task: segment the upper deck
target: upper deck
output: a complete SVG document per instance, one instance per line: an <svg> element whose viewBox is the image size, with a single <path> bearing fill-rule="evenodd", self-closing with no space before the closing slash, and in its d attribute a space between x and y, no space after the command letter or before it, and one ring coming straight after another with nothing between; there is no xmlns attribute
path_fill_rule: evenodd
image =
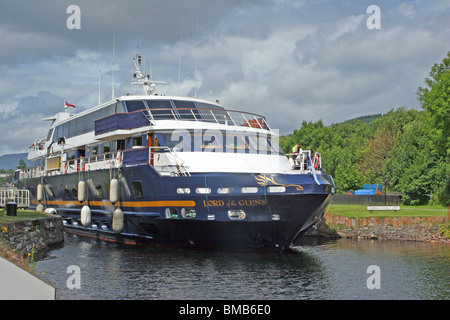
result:
<svg viewBox="0 0 450 320"><path fill-rule="evenodd" d="M207 124L214 128L227 128L231 126L261 129L271 131L265 117L257 114L232 110L228 110L219 105L206 102L202 100L194 99L189 100L185 99L182 100L178 97L147 97L142 97L126 97L122 100L124 109L128 112L116 113L100 119L95 120L95 136L100 139L113 135L129 134L130 130L149 126L153 128L184 129L203 127Z"/></svg>

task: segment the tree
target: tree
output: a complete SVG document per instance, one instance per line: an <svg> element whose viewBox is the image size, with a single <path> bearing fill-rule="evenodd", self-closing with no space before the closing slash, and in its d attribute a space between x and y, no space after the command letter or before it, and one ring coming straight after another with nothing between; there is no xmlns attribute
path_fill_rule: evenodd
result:
<svg viewBox="0 0 450 320"><path fill-rule="evenodd" d="M450 204L450 164L449 160L450 156L450 50L441 63L433 65L429 74L429 78L425 78L426 88L419 87L417 91L418 100L420 101L425 112L425 118L427 126L428 135L433 146L432 154L430 154L436 161L433 170L434 174L437 178L433 191L432 197L438 202L446 205Z"/></svg>
<svg viewBox="0 0 450 320"><path fill-rule="evenodd" d="M22 159L19 160L19 164L16 168L16 169L20 169L22 170L26 168L27 167L26 162Z"/></svg>
<svg viewBox="0 0 450 320"><path fill-rule="evenodd" d="M431 138L436 148L440 154L446 157L450 156L450 51L440 64L434 64L429 74L429 78L424 79L428 88L419 87L416 93L421 104L426 113Z"/></svg>

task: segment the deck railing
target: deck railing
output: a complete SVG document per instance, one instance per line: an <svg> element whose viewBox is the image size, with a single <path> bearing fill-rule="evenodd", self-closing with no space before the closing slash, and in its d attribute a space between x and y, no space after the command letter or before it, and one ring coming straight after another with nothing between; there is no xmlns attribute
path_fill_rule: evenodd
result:
<svg viewBox="0 0 450 320"><path fill-rule="evenodd" d="M28 208L29 204L29 190L13 189L0 189L0 207L5 207L8 202L11 201L16 203L18 208Z"/></svg>
<svg viewBox="0 0 450 320"><path fill-rule="evenodd" d="M58 156L51 158L56 160L51 162L58 164L51 167L44 168L38 167L30 167L20 171L19 179L33 178L54 175L68 174L78 172L91 171L103 169L111 169L148 163L155 167L155 169L163 174L178 175L189 175L189 173L184 165L184 161L173 150L166 146L149 147L143 146L127 150L105 153L72 159L65 160L61 160L62 157Z"/></svg>
<svg viewBox="0 0 450 320"><path fill-rule="evenodd" d="M266 120L263 116L257 114L239 111L222 109L209 109L203 108L199 109L195 108L179 108L175 109L171 108L162 108L158 109L154 108L140 110L154 125L153 121L158 120L174 120L193 121L210 122L220 124L239 126L250 127L271 130Z"/></svg>
<svg viewBox="0 0 450 320"><path fill-rule="evenodd" d="M144 109L132 112L124 113L118 113L95 121L95 134L99 135L118 130L128 130L155 124L161 120L191 121L200 122L206 122L234 126L239 126L262 129L270 131L270 128L264 116L255 114L231 110L219 109L207 109L185 108L164 108L154 109Z"/></svg>
<svg viewBox="0 0 450 320"><path fill-rule="evenodd" d="M317 152L312 155L310 150L305 150L299 153L294 153L286 154L294 170L298 170L304 172L309 171L312 165L316 170L320 170L322 167L322 163L321 154Z"/></svg>

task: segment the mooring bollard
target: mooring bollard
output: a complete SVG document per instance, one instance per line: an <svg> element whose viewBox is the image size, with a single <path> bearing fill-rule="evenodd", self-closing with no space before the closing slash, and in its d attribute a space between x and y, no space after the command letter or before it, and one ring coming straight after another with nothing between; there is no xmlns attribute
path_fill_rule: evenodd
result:
<svg viewBox="0 0 450 320"><path fill-rule="evenodd" d="M15 202L9 202L6 204L7 216L17 216L17 203Z"/></svg>

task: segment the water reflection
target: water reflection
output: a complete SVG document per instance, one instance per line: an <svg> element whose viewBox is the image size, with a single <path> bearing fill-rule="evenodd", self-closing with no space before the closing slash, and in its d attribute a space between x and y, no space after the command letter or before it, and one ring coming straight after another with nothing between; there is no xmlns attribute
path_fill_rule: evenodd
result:
<svg viewBox="0 0 450 320"><path fill-rule="evenodd" d="M40 277L57 287L57 299L253 299L417 299L446 299L450 298L448 285L449 281L448 266L450 254L448 247L440 244L436 245L412 242L388 241L360 241L343 239L320 242L316 239L303 239L295 248L295 252L290 254L194 251L152 247L141 247L121 245L67 234L65 244L48 252L37 267L35 273L46 272ZM369 265L378 265L381 270L381 290L370 290L365 286L368 275L366 271ZM66 282L70 275L66 271L69 265L79 265L81 272L81 290L67 289Z"/></svg>

